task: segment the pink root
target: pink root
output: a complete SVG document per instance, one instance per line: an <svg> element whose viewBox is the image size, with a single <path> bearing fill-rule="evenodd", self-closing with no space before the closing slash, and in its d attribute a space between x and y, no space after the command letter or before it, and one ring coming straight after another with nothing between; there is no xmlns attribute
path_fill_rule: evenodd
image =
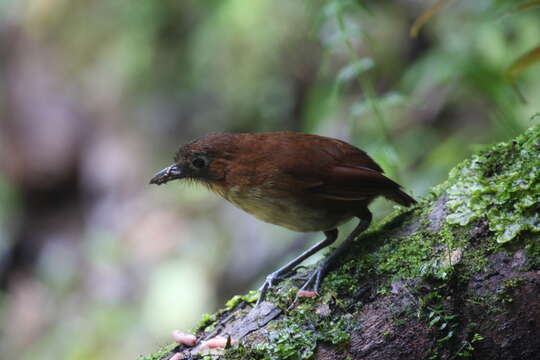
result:
<svg viewBox="0 0 540 360"><path fill-rule="evenodd" d="M174 330L172 334L173 339L178 343L187 346L191 347L195 346L197 342L197 338L194 335L190 334L184 333L178 330Z"/></svg>
<svg viewBox="0 0 540 360"><path fill-rule="evenodd" d="M224 348L227 346L228 338L223 336L217 336L215 337L205 341L201 344L201 349L209 349ZM230 341L231 345L237 342L236 341L236 340L231 339Z"/></svg>
<svg viewBox="0 0 540 360"><path fill-rule="evenodd" d="M318 293L314 291L305 290L301 290L297 292L297 297L315 297L319 295Z"/></svg>

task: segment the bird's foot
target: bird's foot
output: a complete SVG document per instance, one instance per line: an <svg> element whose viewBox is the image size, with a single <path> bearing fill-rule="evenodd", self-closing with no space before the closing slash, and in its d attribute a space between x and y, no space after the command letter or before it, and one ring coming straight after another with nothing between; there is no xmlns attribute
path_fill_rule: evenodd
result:
<svg viewBox="0 0 540 360"><path fill-rule="evenodd" d="M263 302L269 289L276 285L278 282L286 277L285 274L278 270L278 271L272 273L267 276L264 283L263 284L259 289L260 293L259 298L256 303L255 307L256 307L261 303Z"/></svg>
<svg viewBox="0 0 540 360"><path fill-rule="evenodd" d="M289 307L289 309L293 308L301 297L314 297L319 295L318 293L320 286L322 280L326 272L328 266L328 262L323 262L311 273L309 277L304 284L297 293L296 297Z"/></svg>

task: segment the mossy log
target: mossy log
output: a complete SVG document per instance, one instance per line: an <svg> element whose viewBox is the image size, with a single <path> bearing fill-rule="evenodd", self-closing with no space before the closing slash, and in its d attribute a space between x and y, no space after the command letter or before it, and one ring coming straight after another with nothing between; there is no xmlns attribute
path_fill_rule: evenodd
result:
<svg viewBox="0 0 540 360"><path fill-rule="evenodd" d="M360 236L348 252L328 275L318 297L306 298L289 308L303 277L311 269L306 269L280 284L260 307L252 309L257 293L235 297L219 312L204 319L195 331L200 342L220 334L231 339L226 349L200 351L202 347L189 348L179 345L172 345L144 359L165 360L177 353L184 359L447 359L469 358L480 359L540 359L540 126L536 126L512 141L494 146L465 161L452 170L447 181L433 189L416 207L398 210L385 221Z"/></svg>

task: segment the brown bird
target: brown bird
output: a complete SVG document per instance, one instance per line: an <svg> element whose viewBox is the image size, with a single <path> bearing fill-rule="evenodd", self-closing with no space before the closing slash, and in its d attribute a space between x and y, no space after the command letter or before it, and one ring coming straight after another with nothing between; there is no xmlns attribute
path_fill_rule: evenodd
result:
<svg viewBox="0 0 540 360"><path fill-rule="evenodd" d="M257 304L264 300L267 290L284 277L300 263L317 252L335 242L338 235L337 227L356 216L360 221L356 228L334 252L314 270L299 293L316 293L325 274L333 262L361 232L368 228L372 218L368 206L377 196L382 196L404 206L409 206L417 202L400 189L400 185L384 176L382 168L363 151L343 141L315 135L286 132L252 134L209 134L183 146L178 151L173 164L159 172L151 179L150 183L159 185L175 179L190 179L202 184L236 206L263 221L282 226L295 231L308 232L323 231L326 238L268 276L260 289L260 296Z"/></svg>

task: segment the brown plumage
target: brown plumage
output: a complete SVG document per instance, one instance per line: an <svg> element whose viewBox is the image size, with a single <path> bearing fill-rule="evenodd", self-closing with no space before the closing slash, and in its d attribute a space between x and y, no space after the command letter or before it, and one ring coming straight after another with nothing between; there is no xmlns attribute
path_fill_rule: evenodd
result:
<svg viewBox="0 0 540 360"><path fill-rule="evenodd" d="M269 287L307 257L334 242L337 237L336 227L354 217L361 219L358 226L344 243L313 274L302 289L312 288L315 292L331 261L340 254L350 241L369 226L371 215L368 208L369 203L377 197L382 196L404 206L409 206L415 203L414 199L401 190L398 184L384 176L383 171L365 152L343 141L321 136L287 132L251 134L209 134L181 147L176 155L174 164L155 175L151 182L158 185L174 179L188 178L201 183L236 206L264 221L302 232L325 231L326 239L268 277L261 291L260 302Z"/></svg>

